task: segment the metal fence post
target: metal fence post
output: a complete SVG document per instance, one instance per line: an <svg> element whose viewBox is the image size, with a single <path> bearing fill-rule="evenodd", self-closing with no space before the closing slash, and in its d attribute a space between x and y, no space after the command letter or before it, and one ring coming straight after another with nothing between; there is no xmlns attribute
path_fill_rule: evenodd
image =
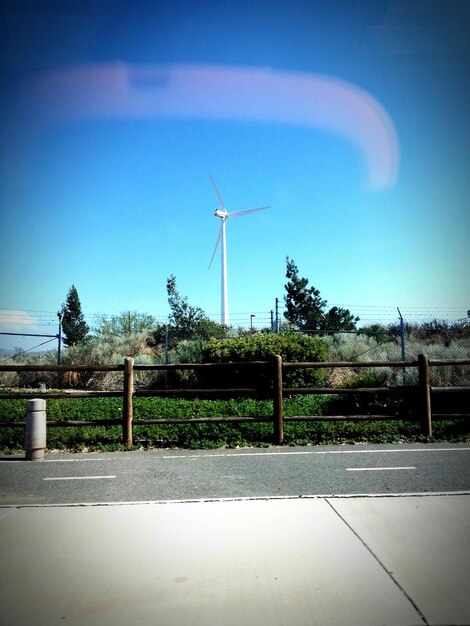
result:
<svg viewBox="0 0 470 626"><path fill-rule="evenodd" d="M274 443L278 445L282 445L284 440L283 423L283 400L282 377L282 356L276 355L273 360L273 414L274 436Z"/></svg>
<svg viewBox="0 0 470 626"><path fill-rule="evenodd" d="M60 366L61 364L61 359L62 337L62 324L64 313L58 312L57 315L59 320L58 333L57 337L58 341L57 356L57 365ZM57 387L60 389L62 386L62 375L59 370L57 373Z"/></svg>
<svg viewBox="0 0 470 626"><path fill-rule="evenodd" d="M432 420L431 397L429 359L426 354L418 354L418 361L419 383L419 405L420 409L423 433L429 437L432 437Z"/></svg>
<svg viewBox="0 0 470 626"><path fill-rule="evenodd" d="M26 460L31 460L35 461L44 459L46 446L46 401L43 399L31 399L28 403L28 409L26 418L25 441L25 456Z"/></svg>
<svg viewBox="0 0 470 626"><path fill-rule="evenodd" d="M167 321L165 327L165 361L164 361L166 365L169 364L169 322L167 317ZM168 369L165 369L164 373L165 387L166 389L168 386Z"/></svg>
<svg viewBox="0 0 470 626"><path fill-rule="evenodd" d="M402 372L402 379L403 385L406 385L406 368L405 363L406 357L405 344L405 340L404 321L401 313L399 308L397 306L398 314L399 312L400 326L401 350L401 355L403 363Z"/></svg>
<svg viewBox="0 0 470 626"><path fill-rule="evenodd" d="M133 445L133 434L132 430L133 412L134 374L133 365L134 367L134 359L131 357L126 357L124 361L124 378L123 401L123 444L129 447Z"/></svg>

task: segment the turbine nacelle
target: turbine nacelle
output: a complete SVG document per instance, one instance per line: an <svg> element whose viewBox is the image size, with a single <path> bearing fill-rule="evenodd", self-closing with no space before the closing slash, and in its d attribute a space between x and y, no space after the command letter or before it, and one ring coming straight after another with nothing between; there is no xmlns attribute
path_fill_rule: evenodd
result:
<svg viewBox="0 0 470 626"><path fill-rule="evenodd" d="M217 208L214 213L214 215L223 219L224 218L227 216L227 212L225 212Z"/></svg>

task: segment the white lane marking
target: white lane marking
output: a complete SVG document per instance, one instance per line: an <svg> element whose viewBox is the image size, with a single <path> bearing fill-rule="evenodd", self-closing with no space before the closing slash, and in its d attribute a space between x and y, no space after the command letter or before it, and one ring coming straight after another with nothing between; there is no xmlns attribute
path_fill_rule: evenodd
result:
<svg viewBox="0 0 470 626"><path fill-rule="evenodd" d="M228 502L240 502L263 501L290 500L333 499L347 499L396 498L411 497L416 498L437 497L470 496L470 491L443 491L439 492L421 492L371 493L326 494L298 495L260 496L236 497L217 497L197 499L163 500L125 501L110 501L55 503L48 503L36 504L28 503L0 504L0 509L13 508L42 508L85 507L106 507L156 505L179 504L207 503L214 504Z"/></svg>
<svg viewBox="0 0 470 626"><path fill-rule="evenodd" d="M81 480L104 479L113 479L117 477L114 475L106 475L104 476L84 476L62 477L47 477L42 479L45 481L50 481L71 480Z"/></svg>
<svg viewBox="0 0 470 626"><path fill-rule="evenodd" d="M322 450L300 451L258 452L224 453L192 454L193 455L184 454L162 455L164 456L154 455L158 458L167 459L172 459L191 458L196 459L200 458L223 457L275 456L312 455L359 454L407 453L416 452L454 452L461 451L470 452L470 447L460 447L456 448L425 448L391 449L359 450ZM134 457L116 457L114 458L107 458L59 459L44 459L37 463L43 463L72 462L70 463L83 462L134 460ZM10 463L14 460L24 460L24 456L19 459L0 459L0 463Z"/></svg>
<svg viewBox="0 0 470 626"><path fill-rule="evenodd" d="M396 449L358 450L349 450L319 451L315 450L309 451L275 452L253 452L231 453L223 453L191 455L184 454L172 455L165 455L160 458L168 459L193 458L191 459L220 457L247 457L264 456L311 455L316 454L320 455L337 454L366 454L389 453L424 452L443 452L470 451L470 447L461 447L457 448L433 448L425 449L421 448L413 449Z"/></svg>
<svg viewBox="0 0 470 626"><path fill-rule="evenodd" d="M346 471L379 471L400 470L414 470L417 468L413 466L404 466L400 467L396 466L394 467L379 467L357 468L346 468Z"/></svg>
<svg viewBox="0 0 470 626"><path fill-rule="evenodd" d="M115 458L92 458L70 459L45 459L41 462L47 463L47 462L51 463L58 462L69 462L73 463L78 462L100 462L104 461L125 460L131 460L131 457L117 457Z"/></svg>
<svg viewBox="0 0 470 626"><path fill-rule="evenodd" d="M69 459L41 459L40 463L66 463L89 462L96 462L120 460L132 460L132 457L117 457L115 458L91 458ZM13 461L21 461L25 460L23 456L22 458L6 459L0 459L0 463L9 463Z"/></svg>

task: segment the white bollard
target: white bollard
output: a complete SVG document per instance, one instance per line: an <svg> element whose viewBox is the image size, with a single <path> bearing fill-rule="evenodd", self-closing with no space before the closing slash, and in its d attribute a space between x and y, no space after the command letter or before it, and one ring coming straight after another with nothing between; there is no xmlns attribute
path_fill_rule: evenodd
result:
<svg viewBox="0 0 470 626"><path fill-rule="evenodd" d="M33 399L28 401L28 410L26 418L25 444L26 460L44 460L46 444L46 401L43 399Z"/></svg>

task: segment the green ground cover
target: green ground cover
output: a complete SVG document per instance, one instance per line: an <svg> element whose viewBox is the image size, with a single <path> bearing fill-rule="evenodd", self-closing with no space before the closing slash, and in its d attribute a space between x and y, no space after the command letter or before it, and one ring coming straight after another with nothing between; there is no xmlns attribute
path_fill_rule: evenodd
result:
<svg viewBox="0 0 470 626"><path fill-rule="evenodd" d="M246 446L269 446L273 440L273 423L231 423L189 424L184 422L191 417L228 417L233 416L268 417L272 415L272 402L268 400L257 400L245 398L225 400L174 399L154 398L134 398L134 448L166 448L177 447L193 449ZM433 421L433 438L423 437L419 422L403 420L385 421L373 422L285 422L284 427L285 445L311 445L364 442L377 443L389 443L401 441L470 441L470 422L462 420ZM122 450L122 428L118 426L85 426L81 427L49 427L47 434L48 449L70 450L76 452L87 450ZM118 398L65 398L47 400L47 419L51 421L60 420L87 420L120 419L122 415L122 400ZM333 414L332 407L337 408L337 402L328 396L307 396L292 396L284 400L284 415L288 416ZM21 452L24 448L24 428L1 427L0 432L0 452L5 453ZM27 400L0 400L0 422L24 421L27 409ZM162 418L180 418L183 424L171 425L138 425L138 419Z"/></svg>

